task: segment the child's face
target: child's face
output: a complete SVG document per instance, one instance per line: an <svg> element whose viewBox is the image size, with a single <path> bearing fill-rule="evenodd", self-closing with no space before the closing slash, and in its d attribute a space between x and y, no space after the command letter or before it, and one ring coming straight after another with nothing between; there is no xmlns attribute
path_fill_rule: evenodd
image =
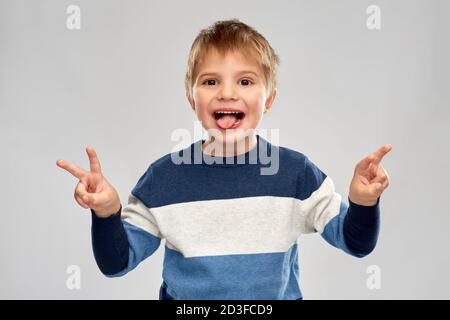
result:
<svg viewBox="0 0 450 320"><path fill-rule="evenodd" d="M224 57L214 49L208 51L203 60L198 64L191 97L187 98L205 130L216 129L220 137L214 136L223 142L235 142L241 139L242 135L238 133L240 128L244 131L256 128L261 120L264 113L268 111L271 106L276 94L275 90L269 97L263 72L259 64L253 57L245 56L238 51L228 52ZM237 115L224 115L217 111L225 111L226 109L241 112ZM223 134L228 130L226 136Z"/></svg>

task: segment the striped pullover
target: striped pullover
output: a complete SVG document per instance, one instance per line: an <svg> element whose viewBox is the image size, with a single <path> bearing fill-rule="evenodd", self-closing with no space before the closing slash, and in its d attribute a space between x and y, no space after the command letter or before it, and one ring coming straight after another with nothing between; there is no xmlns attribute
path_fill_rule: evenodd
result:
<svg viewBox="0 0 450 320"><path fill-rule="evenodd" d="M109 277L123 276L156 251L164 238L165 246L161 288L168 299L271 299L295 300L303 298L299 282L298 240L300 235L317 232L331 245L355 257L364 257L374 249L378 238L380 213L379 197L375 206L363 206L344 201L340 194L336 192L333 181L303 154L288 148L274 145L257 134L257 145L245 154L232 157L215 157L202 152L201 145L205 140L198 140L186 148L166 155L151 163L132 190L126 206L108 218L97 217L92 209L92 241L94 256L101 272ZM262 170L269 166L263 154L271 156L278 153L278 170L273 174L262 174ZM181 156L185 161L179 162Z"/></svg>

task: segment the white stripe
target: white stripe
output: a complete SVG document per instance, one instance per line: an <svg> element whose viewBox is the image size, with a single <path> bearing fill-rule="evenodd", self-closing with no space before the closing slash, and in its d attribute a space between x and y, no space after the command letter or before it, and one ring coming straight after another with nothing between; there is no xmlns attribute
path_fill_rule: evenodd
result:
<svg viewBox="0 0 450 320"><path fill-rule="evenodd" d="M146 231L157 237L162 237L159 231L155 220L149 208L137 198L131 194L130 194L128 198L128 203L122 210L122 219L129 223Z"/></svg>
<svg viewBox="0 0 450 320"><path fill-rule="evenodd" d="M325 226L339 211L341 196L334 192L334 185L331 179L327 177L322 184L309 198L302 201L295 198L287 197L262 196L231 199L197 201L174 204L151 209L168 247L180 252L186 257L238 254L285 252L295 243L300 235L317 231L322 233Z"/></svg>
<svg viewBox="0 0 450 320"><path fill-rule="evenodd" d="M198 201L175 204L151 209L167 246L181 252L185 257L238 254L277 252L286 252L299 236L302 222L301 215L292 215L296 200L294 198L262 196L232 199Z"/></svg>
<svg viewBox="0 0 450 320"><path fill-rule="evenodd" d="M322 183L320 187L311 194L309 198L298 202L298 206L297 211L302 212L302 216L306 216L303 233L308 233L316 231L320 233L323 233L325 227L329 221L339 214L342 196L335 192L335 188L332 179L327 176Z"/></svg>
<svg viewBox="0 0 450 320"><path fill-rule="evenodd" d="M309 198L302 200L290 197L261 196L230 199L196 201L173 204L155 208L148 208L138 199L130 194L128 206L122 212L126 221L160 238L165 238L167 247L180 252L185 257L208 256L234 254L249 254L279 252L286 252L297 240L301 234L316 232L322 233L327 223L334 217L339 214L341 196L334 191L334 184L330 178L326 177L320 187L311 194Z"/></svg>

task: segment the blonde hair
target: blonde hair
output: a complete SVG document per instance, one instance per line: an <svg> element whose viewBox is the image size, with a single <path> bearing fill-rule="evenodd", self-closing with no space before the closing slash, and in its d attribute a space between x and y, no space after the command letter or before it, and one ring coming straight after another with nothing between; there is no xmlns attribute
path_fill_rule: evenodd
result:
<svg viewBox="0 0 450 320"><path fill-rule="evenodd" d="M280 61L278 56L265 38L253 28L242 22L237 19L218 21L209 27L201 30L193 42L189 55L187 69L185 79L185 87L187 95L192 96L192 90L196 75L196 69L198 64L208 51L213 48L223 55L230 51L239 50L256 58L262 68L266 82L266 87L270 95L276 87L277 83L277 69Z"/></svg>

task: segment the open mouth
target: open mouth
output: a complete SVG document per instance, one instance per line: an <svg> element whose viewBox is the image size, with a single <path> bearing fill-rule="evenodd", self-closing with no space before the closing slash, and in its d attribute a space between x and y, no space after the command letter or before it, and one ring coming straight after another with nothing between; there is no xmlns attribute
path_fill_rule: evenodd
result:
<svg viewBox="0 0 450 320"><path fill-rule="evenodd" d="M214 112L214 117L216 121L217 126L221 128L222 129L232 129L237 128L240 124L242 119L245 118L245 113L240 111L218 111Z"/></svg>

